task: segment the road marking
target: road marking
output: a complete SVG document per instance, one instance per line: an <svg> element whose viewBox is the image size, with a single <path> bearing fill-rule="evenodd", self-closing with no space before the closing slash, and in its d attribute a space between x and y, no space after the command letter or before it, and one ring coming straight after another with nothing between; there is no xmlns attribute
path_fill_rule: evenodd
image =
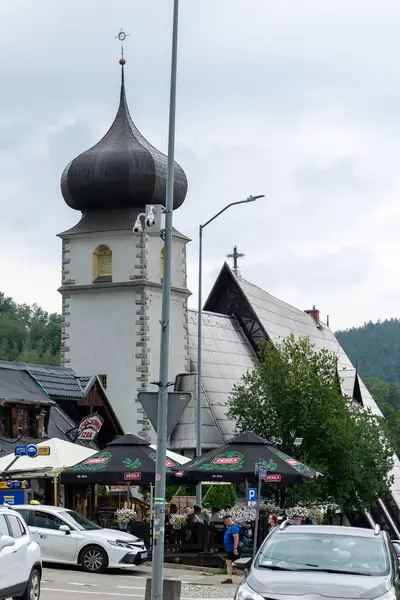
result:
<svg viewBox="0 0 400 600"><path fill-rule="evenodd" d="M118 589L128 589L139 590L143 590L147 589L145 587L129 586L123 586L119 585L115 587Z"/></svg>
<svg viewBox="0 0 400 600"><path fill-rule="evenodd" d="M86 595L96 595L106 597L110 596L115 597L121 597L140 598L143 600L143 594L135 594L129 593L129 594L110 592L99 592L79 590L74 590L54 588L42 588L42 591L46 592L46 591L66 593L70 593ZM219 598L195 597L197 598L186 597L182 597L181 600L233 600L233 596L226 598L217 597Z"/></svg>
<svg viewBox="0 0 400 600"><path fill-rule="evenodd" d="M98 587L98 584L89 583L81 582L68 582L68 585L72 585L88 587Z"/></svg>
<svg viewBox="0 0 400 600"><path fill-rule="evenodd" d="M143 594L126 594L122 593L104 592L92 591L76 590L68 589L52 588L42 587L42 591L46 592L46 591L66 593L70 593L86 595L96 595L101 596L130 597L134 597L143 598ZM233 599L228 599L231 600Z"/></svg>

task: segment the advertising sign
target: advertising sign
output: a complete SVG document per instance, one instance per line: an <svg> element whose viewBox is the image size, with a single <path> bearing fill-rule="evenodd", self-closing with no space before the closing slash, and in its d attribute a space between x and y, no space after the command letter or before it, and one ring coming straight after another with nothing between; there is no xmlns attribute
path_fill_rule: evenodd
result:
<svg viewBox="0 0 400 600"><path fill-rule="evenodd" d="M78 435L77 439L80 440L90 441L94 441L96 437L100 431L103 424L104 420L101 416L95 413L89 416L82 419L78 428Z"/></svg>

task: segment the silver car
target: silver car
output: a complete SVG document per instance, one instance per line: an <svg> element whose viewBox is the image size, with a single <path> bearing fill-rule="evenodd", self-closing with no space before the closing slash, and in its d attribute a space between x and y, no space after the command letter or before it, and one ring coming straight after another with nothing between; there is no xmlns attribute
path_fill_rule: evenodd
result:
<svg viewBox="0 0 400 600"><path fill-rule="evenodd" d="M382 531L376 525L375 530L349 527L310 525L296 525L287 520L281 526L274 529L261 546L254 561L245 558L239 559L234 563L236 567L245 571L246 575L236 594L236 600L319 600L357 599L374 600L400 600L400 573L396 553L386 532Z"/></svg>

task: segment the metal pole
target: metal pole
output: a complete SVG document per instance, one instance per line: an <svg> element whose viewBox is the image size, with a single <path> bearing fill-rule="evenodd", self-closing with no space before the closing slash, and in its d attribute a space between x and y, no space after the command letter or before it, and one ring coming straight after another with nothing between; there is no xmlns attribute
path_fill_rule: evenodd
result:
<svg viewBox="0 0 400 600"><path fill-rule="evenodd" d="M253 549L253 560L254 560L257 550L258 535L259 519L259 515L261 495L261 482L262 484L259 474L259 464L258 462L257 469L258 482L257 489L256 515L254 532Z"/></svg>
<svg viewBox="0 0 400 600"><path fill-rule="evenodd" d="M199 276L198 285L198 337L197 342L198 346L197 351L197 361L196 414L196 456L202 456L202 417L201 413L202 407L202 242L203 238L202 234L203 230L203 226L199 225L199 261L198 272ZM201 482L196 485L196 502L200 507L202 504L202 484Z"/></svg>
<svg viewBox="0 0 400 600"><path fill-rule="evenodd" d="M155 481L155 513L153 533L153 548L151 600L163 600L163 574L165 527L165 497L166 475L167 426L168 404L168 389L170 314L171 292L172 238L173 195L174 171L175 127L176 99L177 50L178 34L178 18L179 0L174 0L173 9L172 49L171 70L168 150L168 172L167 179L165 225L164 252L164 268L161 325L160 364L157 428L156 476Z"/></svg>
<svg viewBox="0 0 400 600"><path fill-rule="evenodd" d="M198 320L197 329L198 337L197 360L196 401L196 417L195 421L196 435L196 456L201 456L202 452L202 417L201 413L202 407L202 277L203 229L231 207L255 201L266 196L263 195L250 196L244 200L233 202L227 205L206 222L199 226L199 270L198 293ZM202 503L202 483L196 485L196 502L200 507Z"/></svg>

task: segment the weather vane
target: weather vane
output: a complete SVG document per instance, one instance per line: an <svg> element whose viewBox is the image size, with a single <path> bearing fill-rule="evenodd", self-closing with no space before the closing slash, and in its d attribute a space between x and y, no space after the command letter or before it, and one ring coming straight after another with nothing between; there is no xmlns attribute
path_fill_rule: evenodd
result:
<svg viewBox="0 0 400 600"><path fill-rule="evenodd" d="M120 33L114 38L117 39L120 41L121 45L121 59L124 59L124 49L123 44L125 40L129 35L130 34L127 34L121 29Z"/></svg>

